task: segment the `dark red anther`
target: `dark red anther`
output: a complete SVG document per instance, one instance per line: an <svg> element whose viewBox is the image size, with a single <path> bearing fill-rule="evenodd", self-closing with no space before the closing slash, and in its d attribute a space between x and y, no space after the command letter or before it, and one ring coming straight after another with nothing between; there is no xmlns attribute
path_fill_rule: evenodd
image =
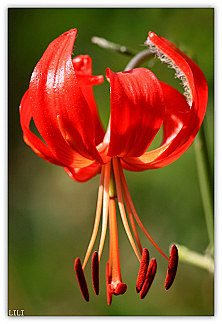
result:
<svg viewBox="0 0 222 324"><path fill-rule="evenodd" d="M106 284L107 298L107 302L108 306L110 306L112 301L112 294L110 290L110 286L109 288L111 282L111 278L109 274L109 262L107 262L106 267Z"/></svg>
<svg viewBox="0 0 222 324"><path fill-rule="evenodd" d="M99 293L99 264L98 253L96 250L93 254L92 259L92 278L94 290L95 294L98 295Z"/></svg>
<svg viewBox="0 0 222 324"><path fill-rule="evenodd" d="M148 268L145 280L140 293L140 297L141 299L145 298L145 297L149 290L154 279L156 272L157 266L156 259L154 258L152 258Z"/></svg>
<svg viewBox="0 0 222 324"><path fill-rule="evenodd" d="M169 264L165 281L165 289L168 290L171 286L175 278L177 270L178 262L178 250L176 246L177 245L172 245L170 253L170 259Z"/></svg>
<svg viewBox="0 0 222 324"><path fill-rule="evenodd" d="M88 303L89 300L89 295L87 286L84 274L82 267L81 262L79 258L76 258L75 261L74 267L76 274L80 289L84 298Z"/></svg>
<svg viewBox="0 0 222 324"><path fill-rule="evenodd" d="M136 292L139 293L141 291L146 275L149 263L149 253L147 249L145 247L142 252L141 260L140 265L140 266L137 278L136 287Z"/></svg>

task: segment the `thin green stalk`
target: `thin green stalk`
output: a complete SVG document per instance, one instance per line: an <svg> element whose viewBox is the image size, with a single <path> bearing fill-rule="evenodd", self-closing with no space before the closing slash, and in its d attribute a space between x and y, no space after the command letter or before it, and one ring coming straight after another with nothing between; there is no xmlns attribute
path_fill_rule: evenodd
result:
<svg viewBox="0 0 222 324"><path fill-rule="evenodd" d="M148 60L152 58L153 56L153 55L149 49L145 49L147 50L144 50L135 55L129 62L125 68L124 71L128 71L140 66L143 62Z"/></svg>
<svg viewBox="0 0 222 324"><path fill-rule="evenodd" d="M148 60L152 58L154 56L153 55L149 49L144 50L140 52L138 52L123 45L118 44L107 40L107 39L96 36L95 36L90 39L92 43L97 45L102 48L109 50L132 57L132 58L129 62L124 70L128 71L135 68L140 66L143 62Z"/></svg>
<svg viewBox="0 0 222 324"><path fill-rule="evenodd" d="M191 250L184 246L180 245L179 246L176 242L176 245L178 249L179 256L179 260L186 263L191 264L198 267L208 270L210 273L214 273L214 262L212 257L208 255L203 255Z"/></svg>
<svg viewBox="0 0 222 324"><path fill-rule="evenodd" d="M204 131L204 125L202 125L196 138L194 144L196 158L198 174L201 194L204 211L205 219L209 238L210 248L212 251L214 247L214 224L213 219L214 215L213 210L214 210L213 197L213 177L212 177L210 165L206 139Z"/></svg>
<svg viewBox="0 0 222 324"><path fill-rule="evenodd" d="M118 53L133 57L134 56L138 53L135 50L128 48L125 46L109 41L104 38L99 37L95 36L91 38L91 41L92 43L97 45L102 48L116 52L118 52Z"/></svg>

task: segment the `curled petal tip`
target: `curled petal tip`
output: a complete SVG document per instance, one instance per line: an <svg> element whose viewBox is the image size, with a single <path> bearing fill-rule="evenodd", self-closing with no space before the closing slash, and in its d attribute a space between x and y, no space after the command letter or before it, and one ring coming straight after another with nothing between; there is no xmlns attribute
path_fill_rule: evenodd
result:
<svg viewBox="0 0 222 324"><path fill-rule="evenodd" d="M109 68L106 68L105 75L108 82L110 82L110 76L112 72L113 71Z"/></svg>
<svg viewBox="0 0 222 324"><path fill-rule="evenodd" d="M113 71L109 68L106 68L105 73L106 71L106 75L110 73L111 72Z"/></svg>
<svg viewBox="0 0 222 324"><path fill-rule="evenodd" d="M71 39L73 38L74 40L77 34L77 30L78 29L74 28L72 29L71 29L67 31L60 35L60 39L64 38L63 39L69 38Z"/></svg>
<svg viewBox="0 0 222 324"><path fill-rule="evenodd" d="M64 34L66 34L71 36L72 35L76 35L77 34L77 30L78 29L75 28L71 29Z"/></svg>
<svg viewBox="0 0 222 324"><path fill-rule="evenodd" d="M155 34L153 31L149 31L148 34L148 38L151 38L156 35Z"/></svg>

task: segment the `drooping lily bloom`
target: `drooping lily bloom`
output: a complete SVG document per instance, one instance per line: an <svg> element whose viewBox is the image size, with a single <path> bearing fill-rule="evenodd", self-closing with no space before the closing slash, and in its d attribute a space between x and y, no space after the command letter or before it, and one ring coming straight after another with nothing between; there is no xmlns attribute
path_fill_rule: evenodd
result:
<svg viewBox="0 0 222 324"><path fill-rule="evenodd" d="M49 162L62 166L73 180L84 182L101 173L95 221L91 238L82 264L79 258L76 258L74 267L83 296L88 302L89 298L88 288L83 271L93 249L102 215L102 226L99 246L92 256L92 278L95 294L99 295L99 264L103 249L107 229L109 225L109 258L106 268L107 304L111 305L112 295L124 294L128 286L122 282L120 269L119 248L116 214L116 199L124 228L140 265L135 289L141 298L145 297L153 281L158 266L154 257L149 263L149 253L146 248L142 248L137 230L137 224L150 241L167 261L168 267L165 283L165 289L169 289L175 277L178 261L178 252L175 244L171 248L170 257L167 257L145 229L134 207L124 175L123 169L138 171L167 166L181 156L192 143L202 123L206 110L208 93L206 79L197 65L169 41L149 31L147 43L162 61L169 63L176 71L177 76L182 79L185 90L184 96L172 87L158 80L152 72L145 68L138 68L128 71L115 73L109 69L106 70L106 78L110 84L111 112L108 128L105 132L99 118L92 87L103 82L103 76L93 76L91 58L87 55L72 58L72 52L77 30L72 29L54 40L48 47L33 71L29 87L21 101L20 110L21 124L25 141L37 155ZM162 125L163 127L163 141L159 148L149 151L149 147ZM29 128L32 118L42 138L35 135Z"/></svg>

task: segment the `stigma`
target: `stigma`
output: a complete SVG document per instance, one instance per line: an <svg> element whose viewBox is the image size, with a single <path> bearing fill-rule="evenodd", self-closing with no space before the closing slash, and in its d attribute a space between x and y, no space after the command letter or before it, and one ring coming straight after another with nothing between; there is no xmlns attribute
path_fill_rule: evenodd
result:
<svg viewBox="0 0 222 324"><path fill-rule="evenodd" d="M141 221L137 213L133 204L122 168L120 159L116 157L109 162L101 167L101 178L98 193L96 214L92 233L82 266L80 259L76 257L74 267L79 286L84 299L89 302L89 292L84 273L84 270L91 254L98 232L100 221L102 222L101 233L98 250L92 254L91 268L92 270L92 284L95 295L99 295L99 265L102 254L107 231L109 227L109 258L106 264L106 280L105 278L107 297L107 304L111 305L113 295L117 296L125 294L127 290L127 285L122 281L119 252L119 242L117 224L117 215L116 211L117 207L127 236L137 259L139 263L139 269L136 281L136 293L140 293L140 299L144 299L148 292L154 280L157 269L157 263L155 257L150 260L150 255L148 249L142 247L137 230L136 223L141 229L150 242L164 258L167 262L167 273L165 281L165 289L168 290L172 285L176 275L178 264L178 251L176 245L172 245L169 259L164 253L146 230Z"/></svg>

